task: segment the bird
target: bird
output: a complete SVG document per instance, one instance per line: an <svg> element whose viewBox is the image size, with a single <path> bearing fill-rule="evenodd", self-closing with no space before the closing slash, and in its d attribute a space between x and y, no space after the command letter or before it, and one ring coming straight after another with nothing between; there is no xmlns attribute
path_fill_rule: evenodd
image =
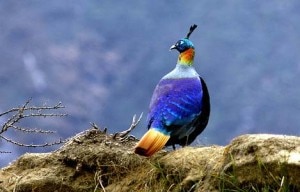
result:
<svg viewBox="0 0 300 192"><path fill-rule="evenodd" d="M159 82L155 88L151 99L147 119L147 126L148 130L142 137L135 147L134 152L139 155L149 157L166 146L173 146L174 151L177 144L183 147L191 144L196 138L206 127L208 123L210 114L210 98L207 86L204 80L196 71L193 64L194 64L195 49L193 44L189 39L190 36L197 27L196 23L191 27L185 38L178 40L175 44L170 47L170 51L176 49L179 53L177 63L174 69L163 77Z"/></svg>

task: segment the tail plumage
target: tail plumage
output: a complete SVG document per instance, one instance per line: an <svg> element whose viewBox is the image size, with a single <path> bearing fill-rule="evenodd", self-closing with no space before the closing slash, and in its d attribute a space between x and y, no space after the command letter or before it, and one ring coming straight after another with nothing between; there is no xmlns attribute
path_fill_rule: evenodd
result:
<svg viewBox="0 0 300 192"><path fill-rule="evenodd" d="M171 135L167 135L163 133L156 129L150 128L146 133L141 139L135 148L135 153L140 155L148 157L152 155L156 152L163 148L169 139Z"/></svg>

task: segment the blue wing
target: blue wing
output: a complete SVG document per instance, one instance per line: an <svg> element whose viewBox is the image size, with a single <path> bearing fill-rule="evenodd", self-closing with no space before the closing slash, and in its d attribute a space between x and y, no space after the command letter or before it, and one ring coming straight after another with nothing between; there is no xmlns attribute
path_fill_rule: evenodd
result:
<svg viewBox="0 0 300 192"><path fill-rule="evenodd" d="M200 115L202 106L202 97L203 93L200 78L181 78L179 79L162 79L157 86L153 94L150 105L148 117L148 128L153 127L171 135L177 135L180 131L184 132L189 131L181 128L190 124Z"/></svg>

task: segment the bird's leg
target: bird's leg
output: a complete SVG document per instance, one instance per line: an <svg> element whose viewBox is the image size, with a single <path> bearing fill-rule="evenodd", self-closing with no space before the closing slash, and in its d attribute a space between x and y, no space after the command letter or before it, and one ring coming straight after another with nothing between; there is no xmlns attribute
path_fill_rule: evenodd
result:
<svg viewBox="0 0 300 192"><path fill-rule="evenodd" d="M189 135L185 137L188 139L186 139L186 143L185 143L184 147L188 145L188 143Z"/></svg>
<svg viewBox="0 0 300 192"><path fill-rule="evenodd" d="M173 151L174 150L176 150L175 144L172 144Z"/></svg>

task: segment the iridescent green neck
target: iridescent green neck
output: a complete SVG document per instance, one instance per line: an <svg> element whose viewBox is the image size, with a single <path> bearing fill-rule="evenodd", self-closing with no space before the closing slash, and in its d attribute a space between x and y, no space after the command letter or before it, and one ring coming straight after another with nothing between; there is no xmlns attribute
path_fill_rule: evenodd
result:
<svg viewBox="0 0 300 192"><path fill-rule="evenodd" d="M194 48L190 48L185 51L181 53L180 54L178 58L177 64L185 65L187 66L191 66L193 65L194 57L195 53Z"/></svg>

